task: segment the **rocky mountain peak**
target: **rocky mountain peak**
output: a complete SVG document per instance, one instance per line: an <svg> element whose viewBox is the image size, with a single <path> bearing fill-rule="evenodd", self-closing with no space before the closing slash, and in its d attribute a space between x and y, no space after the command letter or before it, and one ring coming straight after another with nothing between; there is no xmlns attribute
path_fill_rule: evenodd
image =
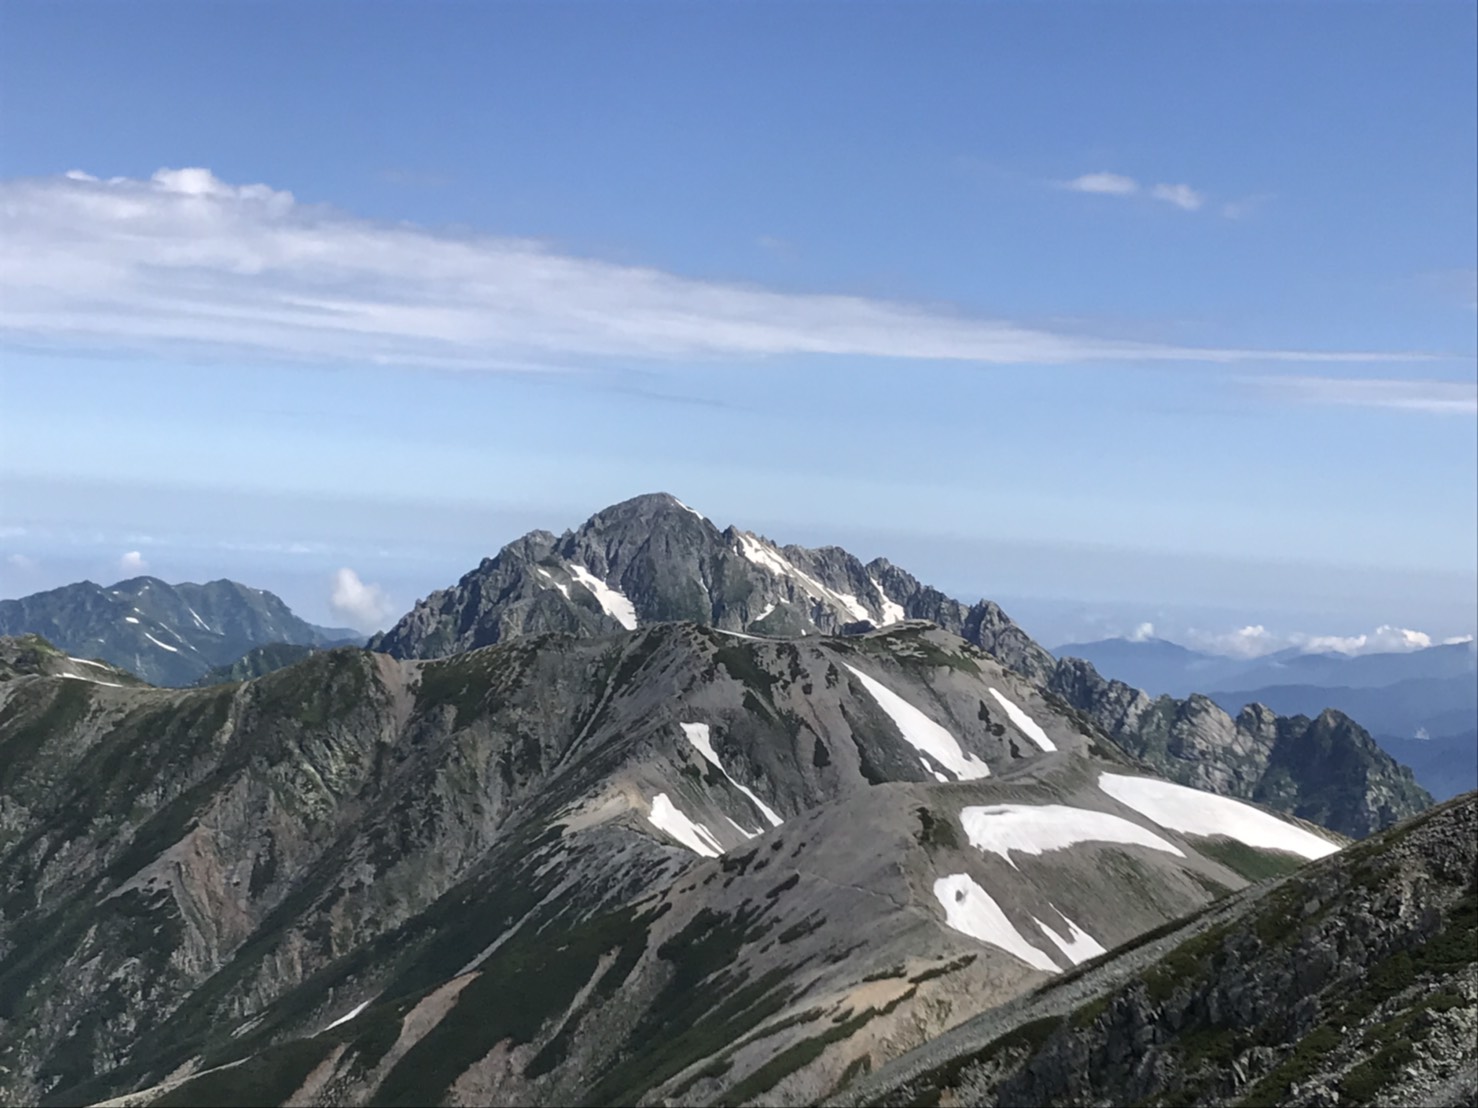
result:
<svg viewBox="0 0 1478 1108"><path fill-rule="evenodd" d="M438 658L523 636L551 633L602 636L666 621L688 621L743 635L766 637L854 634L912 619L926 620L965 639L1012 670L1047 688L1134 753L1178 781L1245 797L1256 795L1265 775L1276 772L1281 785L1265 790L1274 804L1299 815L1303 796L1321 790L1317 782L1287 782L1275 747L1299 741L1312 724L1268 727L1258 718L1241 727L1208 697L1154 700L1135 688L1102 678L1086 661L1054 658L989 598L966 606L880 557L867 564L841 547L785 545L730 524L722 529L668 493L651 493L603 509L577 528L556 537L533 531L483 562L456 585L428 597L370 645L400 658ZM1336 806L1312 801L1306 811L1339 811L1337 831L1362 835L1392 819L1416 812L1432 801L1398 765L1370 743L1359 741L1355 731L1330 731L1369 772L1352 778L1364 797Z"/></svg>

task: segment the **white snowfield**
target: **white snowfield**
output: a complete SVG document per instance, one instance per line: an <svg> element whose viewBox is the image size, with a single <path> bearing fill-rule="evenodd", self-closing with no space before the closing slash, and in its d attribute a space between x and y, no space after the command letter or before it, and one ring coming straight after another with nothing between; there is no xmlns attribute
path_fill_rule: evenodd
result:
<svg viewBox="0 0 1478 1108"><path fill-rule="evenodd" d="M763 620L769 616L776 608L776 603L770 602L765 607L751 622L758 622Z"/></svg>
<svg viewBox="0 0 1478 1108"><path fill-rule="evenodd" d="M1047 954L1027 941L988 893L968 875L961 873L940 878L935 881L933 891L944 910L948 926L1012 954L1034 968L1050 973L1059 973L1059 968Z"/></svg>
<svg viewBox="0 0 1478 1108"><path fill-rule="evenodd" d="M772 546L747 533L739 533L740 553L752 563L768 569L776 575L790 578L800 583L805 591L815 599L829 600L833 606L841 608L849 614L852 621L871 620L871 615L855 596L836 592L791 563Z"/></svg>
<svg viewBox="0 0 1478 1108"><path fill-rule="evenodd" d="M542 567L535 567L538 573L550 582L552 586L560 592L566 599L570 598L569 588L564 582L560 581Z"/></svg>
<svg viewBox="0 0 1478 1108"><path fill-rule="evenodd" d="M706 827L691 820L674 805L665 793L659 793L652 800L648 821L671 836L689 849L705 857L717 857L724 853L723 847Z"/></svg>
<svg viewBox="0 0 1478 1108"><path fill-rule="evenodd" d="M578 582L594 594L603 610L628 630L634 629L639 625L633 603L621 592L598 578L582 565L570 563L571 572Z"/></svg>
<svg viewBox="0 0 1478 1108"><path fill-rule="evenodd" d="M1068 934L1066 938L1061 937L1050 927L1033 917L1033 921L1052 943L1075 965L1079 964L1106 952L1106 948L1052 905L1068 928Z"/></svg>
<svg viewBox="0 0 1478 1108"><path fill-rule="evenodd" d="M988 690L1005 711L1016 728L1044 752L1054 752L1057 748L1045 732L1029 715L1003 694L993 687Z"/></svg>
<svg viewBox="0 0 1478 1108"><path fill-rule="evenodd" d="M1113 798L1164 827L1186 834L1227 837L1256 848L1278 850L1310 859L1323 857L1339 851L1339 845L1242 802L1162 780L1102 772L1098 781L1099 788Z"/></svg>
<svg viewBox="0 0 1478 1108"><path fill-rule="evenodd" d="M175 653L179 652L178 648L161 642L145 631L145 637L157 646L171 652Z"/></svg>
<svg viewBox="0 0 1478 1108"><path fill-rule="evenodd" d="M1139 845L1184 858L1184 852L1167 840L1140 825L1116 815L1063 805L999 804L1000 805L963 807L959 819L971 843L981 851L996 854L1015 868L1016 864L1009 855L1013 851L1030 855L1040 855L1048 851L1064 849L1083 842L1102 842Z"/></svg>
<svg viewBox="0 0 1478 1108"><path fill-rule="evenodd" d="M907 618L903 606L893 601L876 579L868 578L880 598L881 617L883 626L902 621Z"/></svg>
<svg viewBox="0 0 1478 1108"><path fill-rule="evenodd" d="M904 739L943 768L953 772L958 781L989 777L990 769L982 760L963 750L953 735L914 706L879 682L844 662L849 671L858 678L879 706L894 722Z"/></svg>
<svg viewBox="0 0 1478 1108"><path fill-rule="evenodd" d="M783 820L753 792L733 778L725 768L717 755L712 743L709 725L701 723L682 723L680 725L687 739L707 761L720 771L724 776L756 806L773 827L782 826Z"/></svg>
<svg viewBox="0 0 1478 1108"><path fill-rule="evenodd" d="M326 1026L323 1030L329 1030L339 1026L352 1020L364 1011L370 1004L372 1000L366 1000L357 1005L347 1013Z"/></svg>

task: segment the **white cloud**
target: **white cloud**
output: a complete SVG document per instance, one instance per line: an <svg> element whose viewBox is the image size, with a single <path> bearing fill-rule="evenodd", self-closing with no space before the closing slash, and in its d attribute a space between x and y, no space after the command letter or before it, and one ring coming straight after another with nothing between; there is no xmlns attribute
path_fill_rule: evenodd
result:
<svg viewBox="0 0 1478 1108"><path fill-rule="evenodd" d="M1275 392L1297 402L1322 405L1384 408L1434 414L1467 415L1478 413L1478 383L1419 379L1378 379L1294 376L1243 378L1244 383Z"/></svg>
<svg viewBox="0 0 1478 1108"><path fill-rule="evenodd" d="M1155 637L1155 629L1153 623L1147 622L1142 622L1128 636L1129 641L1136 642L1146 642Z"/></svg>
<svg viewBox="0 0 1478 1108"><path fill-rule="evenodd" d="M467 369L542 369L609 359L649 358L692 364L707 358L809 354L957 360L999 364L1058 364L1090 361L1303 362L1388 361L1396 354L1193 348L1084 337L899 302L840 295L784 293L753 286L696 280L653 269L557 253L533 241L376 222L296 200L291 193L260 184L229 185L202 168L161 170L149 179L97 179L84 174L0 181L0 331L32 341L131 347L190 355L214 351L305 361L335 361ZM1088 175L1089 187L1113 189L1112 175Z"/></svg>
<svg viewBox="0 0 1478 1108"><path fill-rule="evenodd" d="M35 559L20 553L12 553L6 559L7 564L16 570L25 573L33 571L37 565Z"/></svg>
<svg viewBox="0 0 1478 1108"><path fill-rule="evenodd" d="M148 568L148 564L139 551L130 551L122 555L119 561L119 568L121 572L135 574L143 574Z"/></svg>
<svg viewBox="0 0 1478 1108"><path fill-rule="evenodd" d="M1154 198L1170 203L1186 211L1197 211L1204 203L1204 196L1187 184L1162 184L1154 185L1151 194Z"/></svg>
<svg viewBox="0 0 1478 1108"><path fill-rule="evenodd" d="M1187 641L1198 648L1209 652L1237 658L1253 658L1294 647L1302 653L1337 653L1349 655L1384 653L1407 653L1431 647L1435 643L1430 635L1422 631L1382 624L1371 632L1354 635L1322 635L1299 632L1273 633L1260 624L1228 632L1210 632L1191 629L1186 636ZM1442 640L1448 644L1471 641L1471 635Z"/></svg>
<svg viewBox="0 0 1478 1108"><path fill-rule="evenodd" d="M1063 187L1075 191L1089 193L1128 196L1139 192L1139 185L1133 178L1108 172L1099 172L1084 175L1063 183Z"/></svg>
<svg viewBox="0 0 1478 1108"><path fill-rule="evenodd" d="M388 596L380 586L363 582L353 569L345 567L335 571L329 605L335 616L358 630L372 631L381 629L393 612Z"/></svg>
<svg viewBox="0 0 1478 1108"><path fill-rule="evenodd" d="M1272 193L1258 193L1236 200L1226 202L1220 205L1219 212L1222 217L1234 220L1245 218L1253 214L1274 197Z"/></svg>
<svg viewBox="0 0 1478 1108"><path fill-rule="evenodd" d="M1272 634L1262 625L1249 625L1230 632L1209 632L1192 629L1187 632L1186 638L1188 643L1204 651L1236 658L1253 658L1281 649L1288 644Z"/></svg>

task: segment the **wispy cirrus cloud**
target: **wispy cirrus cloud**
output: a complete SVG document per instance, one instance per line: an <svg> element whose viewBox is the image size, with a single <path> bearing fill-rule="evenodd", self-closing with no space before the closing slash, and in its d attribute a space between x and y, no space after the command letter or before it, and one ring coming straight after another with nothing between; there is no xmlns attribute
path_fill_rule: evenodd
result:
<svg viewBox="0 0 1478 1108"><path fill-rule="evenodd" d="M1243 378L1247 384L1298 403L1391 409L1441 415L1473 415L1478 412L1478 383L1439 380L1348 378L1299 376Z"/></svg>
<svg viewBox="0 0 1478 1108"><path fill-rule="evenodd" d="M1101 171L1087 174L1059 183L1060 187L1075 192L1123 197L1140 196L1169 204L1184 211L1197 211L1205 205L1207 198L1202 192L1185 183L1159 183L1144 185L1132 177L1107 171ZM1229 204L1223 208L1223 214L1233 217ZM1238 215L1246 213L1237 210Z"/></svg>
<svg viewBox="0 0 1478 1108"><path fill-rule="evenodd" d="M164 353L221 350L261 357L468 369L543 369L627 358L697 363L720 358L817 354L1026 365L1104 362L1269 363L1346 363L1408 360L1415 355L1373 351L1320 351L1185 347L1072 334L896 301L847 295L779 292L755 286L693 279L660 270L559 253L533 241L371 221L323 206L299 203L291 193L262 184L230 185L203 168L161 170L147 180L70 175L0 181L0 332L15 340L131 346Z"/></svg>
<svg viewBox="0 0 1478 1108"><path fill-rule="evenodd" d="M1079 192L1123 196L1136 195L1140 190L1139 184L1132 178L1109 172L1099 172L1084 175L1064 183L1062 187Z"/></svg>

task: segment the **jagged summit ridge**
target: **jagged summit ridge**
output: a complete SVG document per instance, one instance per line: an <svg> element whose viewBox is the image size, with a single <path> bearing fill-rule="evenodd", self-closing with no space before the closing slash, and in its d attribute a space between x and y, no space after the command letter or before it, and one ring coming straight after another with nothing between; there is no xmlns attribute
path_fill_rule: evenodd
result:
<svg viewBox="0 0 1478 1108"><path fill-rule="evenodd" d="M577 529L558 535L536 530L509 544L450 587L426 598L369 646L401 658L438 658L523 636L550 632L596 637L665 621L686 620L740 634L774 638L857 632L910 619L926 620L983 649L1009 668L1047 688L1133 753L1181 784L1261 802L1357 837L1430 806L1431 797L1355 723L1342 716L1280 717L1254 706L1233 717L1205 696L1157 698L1102 676L1085 660L1053 657L989 599L968 606L925 584L881 556L866 563L840 547L785 546L732 525L721 529L699 511L666 492L641 495L599 511Z"/></svg>

